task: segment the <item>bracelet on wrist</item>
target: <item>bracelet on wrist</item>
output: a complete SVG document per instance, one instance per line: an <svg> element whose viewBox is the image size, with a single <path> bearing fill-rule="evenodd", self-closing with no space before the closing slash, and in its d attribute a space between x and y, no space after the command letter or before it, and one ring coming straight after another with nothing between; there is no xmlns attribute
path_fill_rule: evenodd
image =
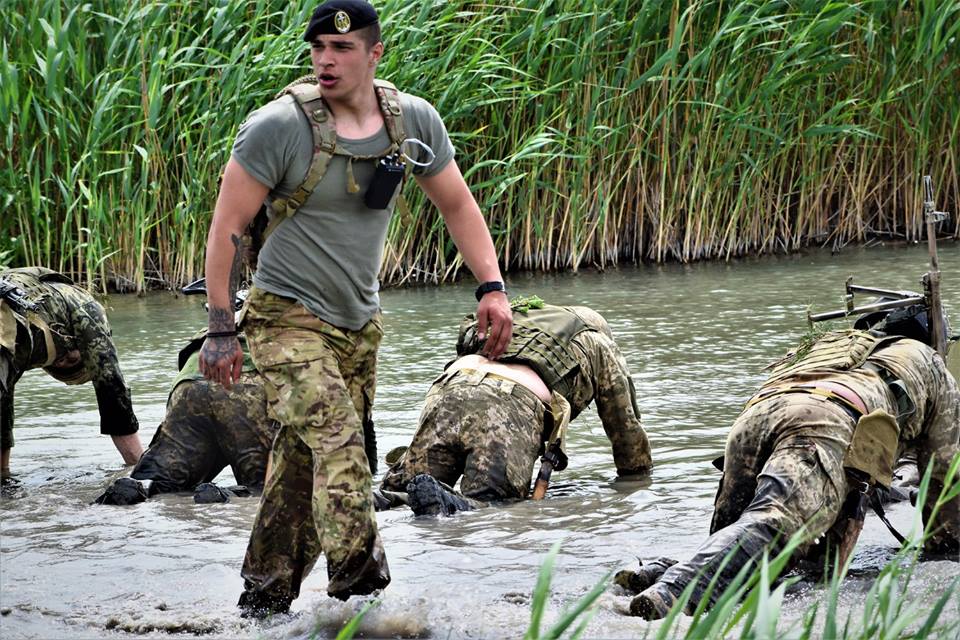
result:
<svg viewBox="0 0 960 640"><path fill-rule="evenodd" d="M503 292L506 296L506 291L504 283L501 281L489 281L481 284L476 288L475 295L477 301L480 301L485 294L496 291Z"/></svg>
<svg viewBox="0 0 960 640"><path fill-rule="evenodd" d="M207 338L216 338L235 337L239 334L237 330L232 330L228 331L208 332L206 335Z"/></svg>

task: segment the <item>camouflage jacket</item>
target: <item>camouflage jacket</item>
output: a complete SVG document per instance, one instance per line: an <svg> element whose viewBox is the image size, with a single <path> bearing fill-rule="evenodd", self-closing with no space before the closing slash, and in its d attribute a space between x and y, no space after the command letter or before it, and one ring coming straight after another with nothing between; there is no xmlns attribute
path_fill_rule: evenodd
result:
<svg viewBox="0 0 960 640"><path fill-rule="evenodd" d="M569 405L571 421L593 402L596 408L606 434L611 441L615 463L620 473L633 473L648 470L651 465L649 442L641 425L634 385L623 357L604 318L588 307L556 307L547 304L544 315L533 310L523 318L525 324L552 335L553 340L539 340L544 347L531 357L548 360L549 354L563 351L556 357L574 362L553 363L556 371L562 374L563 385L552 386L541 372L545 368L542 362L537 365L525 361L526 347L511 344L517 337L516 332L508 350L517 353L510 361L527 364L537 371L552 392L560 393ZM462 325L457 349L460 354L477 352L482 344L470 338L471 324L469 316ZM558 435L551 434L550 441L564 438L562 426ZM546 324L537 327L539 317L550 318ZM554 324L559 324L561 328L554 331ZM567 321L563 315L571 316Z"/></svg>
<svg viewBox="0 0 960 640"><path fill-rule="evenodd" d="M105 310L89 293L71 284L65 276L43 268L25 268L0 271L0 278L16 284L37 307L36 312L10 308L0 315L0 321L13 326L16 337L12 350L5 344L8 368L3 385L7 390L6 394L12 397L14 384L28 369L43 368L50 375L69 384L81 384L91 380L95 389L101 420L101 433L111 435L128 435L138 431L138 421L133 411L130 391L122 375ZM59 361L73 351L79 353L79 362L73 366L61 366ZM12 412L4 411L3 437L9 437L13 419ZM10 327L5 326L2 333L9 334Z"/></svg>
<svg viewBox="0 0 960 640"><path fill-rule="evenodd" d="M932 480L924 512L930 514L946 479L951 463L960 450L960 389L941 356L928 346L916 340L902 338L881 343L855 368L816 367L797 371L787 378L773 376L758 395L777 387L802 384L813 385L824 382L839 384L855 393L862 401L867 413L883 411L896 418L899 450L916 448L919 469L922 474L932 463ZM935 547L955 548L960 541L960 496L956 496L938 510L931 544ZM891 379L903 389L908 400L900 400L889 383ZM834 338L842 332L831 332L821 339ZM821 437L825 437L816 424L810 426ZM894 460L885 462L891 466Z"/></svg>

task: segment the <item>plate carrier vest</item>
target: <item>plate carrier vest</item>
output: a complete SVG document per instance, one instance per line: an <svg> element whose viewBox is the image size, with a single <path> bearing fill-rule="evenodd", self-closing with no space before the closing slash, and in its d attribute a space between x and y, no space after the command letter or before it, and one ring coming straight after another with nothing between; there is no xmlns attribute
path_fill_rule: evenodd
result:
<svg viewBox="0 0 960 640"><path fill-rule="evenodd" d="M498 362L523 364L532 368L540 377L549 389L567 397L572 391L572 381L581 368L570 346L570 341L582 331L593 330L572 309L545 304L542 309L531 309L526 313L515 313L513 319L513 334L504 354L499 357ZM477 339L477 321L472 313L462 320L457 345L458 357L479 352L484 342Z"/></svg>

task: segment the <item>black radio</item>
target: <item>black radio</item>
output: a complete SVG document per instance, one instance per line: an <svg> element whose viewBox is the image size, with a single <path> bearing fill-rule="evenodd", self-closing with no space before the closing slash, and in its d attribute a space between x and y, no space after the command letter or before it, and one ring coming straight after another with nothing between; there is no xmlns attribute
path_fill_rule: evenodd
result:
<svg viewBox="0 0 960 640"><path fill-rule="evenodd" d="M377 163L374 175L364 197L364 202L367 207L373 209L384 209L389 205L398 185L402 182L406 169L406 165L398 152L380 159Z"/></svg>

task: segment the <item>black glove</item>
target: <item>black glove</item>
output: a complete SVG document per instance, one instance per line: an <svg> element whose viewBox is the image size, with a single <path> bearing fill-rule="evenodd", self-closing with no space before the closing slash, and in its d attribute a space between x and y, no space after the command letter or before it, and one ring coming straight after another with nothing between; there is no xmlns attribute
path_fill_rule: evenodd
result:
<svg viewBox="0 0 960 640"><path fill-rule="evenodd" d="M130 505L139 503L144 501L149 497L146 487L139 481L133 478L125 477L117 480L100 496L93 502L97 504L120 505Z"/></svg>
<svg viewBox="0 0 960 640"><path fill-rule="evenodd" d="M213 483L208 482L197 485L194 489L194 494L193 499L196 504L224 503L228 502L231 494L227 491L222 489Z"/></svg>

